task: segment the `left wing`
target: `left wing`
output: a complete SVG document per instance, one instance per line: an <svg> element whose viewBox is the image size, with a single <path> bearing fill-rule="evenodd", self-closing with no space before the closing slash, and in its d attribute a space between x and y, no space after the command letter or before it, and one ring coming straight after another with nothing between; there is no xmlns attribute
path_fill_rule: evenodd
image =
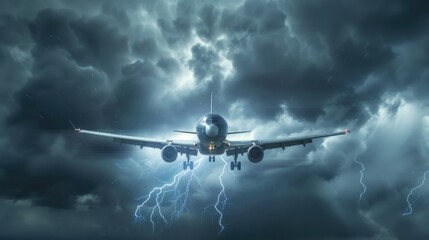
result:
<svg viewBox="0 0 429 240"><path fill-rule="evenodd" d="M176 147L177 151L182 154L187 154L197 156L198 152L197 148L197 144L195 141L181 140L158 140L132 136L126 135L121 135L102 132L93 131L80 129L79 128L75 129L76 132L86 134L99 136L104 137L112 138L114 142L118 142L121 144L128 144L133 145L140 146L140 148L147 147L161 149L167 145L172 145Z"/></svg>
<svg viewBox="0 0 429 240"><path fill-rule="evenodd" d="M227 156L233 155L242 154L246 153L250 147L256 145L260 146L264 150L278 148L283 148L296 145L301 145L305 146L308 143L312 143L313 139L329 137L333 136L342 135L350 133L350 130L346 130L327 134L322 134L312 135L300 137L295 137L278 139L264 140L259 140L237 141L228 141L229 146L226 152Z"/></svg>

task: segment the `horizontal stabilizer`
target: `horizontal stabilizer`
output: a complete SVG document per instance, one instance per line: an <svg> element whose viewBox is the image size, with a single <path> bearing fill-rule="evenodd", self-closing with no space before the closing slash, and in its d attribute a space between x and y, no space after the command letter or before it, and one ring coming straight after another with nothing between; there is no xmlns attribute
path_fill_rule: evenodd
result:
<svg viewBox="0 0 429 240"><path fill-rule="evenodd" d="M228 132L228 134L240 134L245 133L249 133L252 131L236 131L234 132Z"/></svg>
<svg viewBox="0 0 429 240"><path fill-rule="evenodd" d="M196 132L190 131L175 130L172 131L175 132L181 133L192 134L198 134Z"/></svg>

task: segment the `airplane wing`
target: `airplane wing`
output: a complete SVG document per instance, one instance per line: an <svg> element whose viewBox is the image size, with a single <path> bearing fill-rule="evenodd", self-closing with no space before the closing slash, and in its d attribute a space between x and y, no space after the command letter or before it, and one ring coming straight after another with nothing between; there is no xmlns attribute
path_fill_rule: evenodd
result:
<svg viewBox="0 0 429 240"><path fill-rule="evenodd" d="M182 154L188 154L193 156L197 156L198 152L197 148L197 144L195 141L183 140L161 140L151 139L139 137L124 135L113 134L109 133L101 132L86 130L75 128L75 132L86 134L99 136L104 137L112 138L114 142L117 142L121 144L128 144L138 146L140 146L140 148L147 147L161 149L165 146L170 144L175 146L178 152Z"/></svg>
<svg viewBox="0 0 429 240"><path fill-rule="evenodd" d="M256 145L260 146L264 150L272 149L276 148L280 148L284 149L286 147L297 145L304 145L308 143L312 143L312 139L322 138L340 135L346 134L350 133L350 130L341 131L327 134L322 134L312 135L300 137L295 137L278 139L264 140L259 140L237 141L229 141L229 146L226 152L227 156L246 153L251 146Z"/></svg>

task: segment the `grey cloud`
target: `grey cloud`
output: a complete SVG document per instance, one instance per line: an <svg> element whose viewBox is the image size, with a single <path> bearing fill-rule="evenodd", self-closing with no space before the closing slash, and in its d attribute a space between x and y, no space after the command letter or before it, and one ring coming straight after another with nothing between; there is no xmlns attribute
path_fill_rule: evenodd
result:
<svg viewBox="0 0 429 240"><path fill-rule="evenodd" d="M161 16L157 22L165 38L170 45L175 45L184 41L189 40L191 34L192 26L194 23L193 17L195 13L195 5L190 1L178 1L176 4L175 12L173 16Z"/></svg>
<svg viewBox="0 0 429 240"><path fill-rule="evenodd" d="M406 196L427 167L428 152L425 134L428 127L424 119L427 114L428 24L427 4L420 1L382 1L378 2L332 1L327 2L307 1L174 1L64 1L2 1L0 9L0 96L0 196L1 224L0 237L8 239L120 239L150 238L231 239L243 237L250 239L423 239L427 234L426 190L422 189L411 199L416 209L411 216L401 216L407 207ZM138 150L131 146L117 145L103 139L74 135L68 121L73 120L79 127L114 132L128 130L130 134L157 137L173 129L193 130L195 121L209 109L209 94L213 90L215 97L215 110L230 120L230 128L257 128L251 137L285 137L351 127L352 135L317 141L305 147L268 151L263 162L251 165L243 155L243 171L236 173L235 181L228 170L225 175L226 190L230 199L224 211L225 231L218 236L217 213L210 207L202 218L201 209L213 203L219 187L217 174L222 168L222 160L209 165L201 181L208 189L191 185L193 204L172 225L165 225L156 217L157 228L153 234L150 222L135 223L133 216L138 197L147 194L153 186L171 180L172 166L162 163L157 171L151 168L160 161L149 149ZM360 206L357 201L362 188L359 182L360 166L353 162L354 153L366 166L364 181L368 188ZM40 220L33 223L22 220L31 218Z"/></svg>
<svg viewBox="0 0 429 240"><path fill-rule="evenodd" d="M146 38L144 39L138 40L133 43L132 48L133 52L137 55L143 58L147 59L151 59L155 56L156 56L158 46L154 38Z"/></svg>
<svg viewBox="0 0 429 240"><path fill-rule="evenodd" d="M213 40L213 39L218 33L215 31L219 28L218 27L220 16L220 10L215 7L216 6L210 5L204 5L200 10L198 14L199 20L197 24L196 25L196 29L197 33L202 39L209 40Z"/></svg>
<svg viewBox="0 0 429 240"><path fill-rule="evenodd" d="M206 83L211 81L213 86L208 88L213 90L213 88L220 85L220 80L222 80L222 69L219 63L220 59L215 51L207 47L197 44L191 48L192 58L188 62L190 67L193 71L194 75L198 82Z"/></svg>

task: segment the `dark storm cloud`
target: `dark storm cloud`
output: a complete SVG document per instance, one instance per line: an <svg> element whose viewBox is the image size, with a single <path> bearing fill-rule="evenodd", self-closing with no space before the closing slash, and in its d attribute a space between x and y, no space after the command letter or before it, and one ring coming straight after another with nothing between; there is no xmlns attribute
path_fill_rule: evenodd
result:
<svg viewBox="0 0 429 240"><path fill-rule="evenodd" d="M30 121L34 124L37 123L41 129L64 129L68 119L80 119L83 114L87 122L91 123L100 117L99 104L106 100L107 81L101 73L93 69L79 70L75 63L71 62L62 54L62 50L58 50L42 51L40 59L36 64L45 69L35 73L29 83L16 94L15 98L22 107L16 113L9 117L8 122L12 125L24 121ZM80 100L77 103L76 99Z"/></svg>
<svg viewBox="0 0 429 240"><path fill-rule="evenodd" d="M361 99L351 90L363 82L370 73L392 60L394 55L389 45L385 45L371 38L355 39L351 36L342 34L343 32L352 31L350 24L346 21L334 29L323 30L324 25L316 29L313 25L319 25L326 22L327 28L339 23L336 17L326 15L320 16L322 20L310 19L312 28L303 33L288 28L285 24L291 17L294 24L296 20L296 13L299 17L306 18L293 11L288 19L275 3L267 4L246 2L239 10L239 14L231 14L226 11L222 14L224 25L233 32L232 37L238 39L237 44L233 41L232 49L238 49L231 53L238 80L229 88L232 92L244 83L248 90L238 93L240 97L255 96L261 97L270 96L268 103L251 102L251 106L256 106L255 110L270 118L278 113L279 108L268 109L258 105L278 105L287 102L291 113L295 116L309 121L325 115L324 106L329 105L343 105L344 92L348 92ZM348 106L358 113L343 116L342 120L349 120L357 117L363 105ZM293 5L294 9L301 7L305 9L305 3L298 2ZM317 14L323 14L324 9L322 5L317 10ZM256 11L259 18L253 18ZM317 56L325 52L325 56L319 57ZM320 42L313 43L313 38ZM284 84L280 89L277 84ZM308 40L307 33L311 36ZM337 95L342 93L342 97Z"/></svg>
<svg viewBox="0 0 429 240"><path fill-rule="evenodd" d="M148 59L153 58L156 54L157 50L157 46L158 47L156 42L155 39L151 38L147 38L145 39L137 40L133 43L132 48L133 52L137 55L143 58Z"/></svg>
<svg viewBox="0 0 429 240"><path fill-rule="evenodd" d="M88 159L88 153L106 153L107 148L112 153L116 150L102 142L90 143L75 153L70 146L74 141L71 135L56 130L71 129L67 125L69 119L90 126L103 126L103 106L109 99L109 94L112 90L111 84L117 80L125 61L125 54L128 54L128 40L120 33L119 26L127 23L114 24L103 16L86 17L81 15L70 9L44 9L35 14L34 19L27 19L23 16L3 16L2 26L7 34L2 35L2 50L4 56L2 88L8 97L14 100L14 104L6 105L4 110L7 114L2 117L3 126L2 130L1 195L3 199L29 202L30 206L26 208L30 216L33 208L37 211L34 215L54 221L52 216L44 210L36 210L39 206L55 209L75 209L90 204L79 199L89 194L97 199L100 194L104 196L94 208L114 207L119 201L111 199L110 193L115 187L110 184L114 177L109 177L115 170L111 164L106 167L103 162L94 162ZM67 235L53 231L43 234L43 227L36 229L24 224L20 234L1 232L2 236L26 238L30 236L43 238L56 236L62 238ZM76 224L70 234L74 236L84 228ZM122 201L127 199L124 194ZM108 12L113 10L104 8ZM85 153L85 148L90 149Z"/></svg>
<svg viewBox="0 0 429 240"><path fill-rule="evenodd" d="M142 126L149 126L155 124L157 117L160 117L156 111L157 106L151 104L151 99L155 99L155 94L157 94L159 87L158 82L161 77L157 68L153 63L137 61L137 62L131 64L123 67L122 71L123 77L117 85L114 91L114 96L104 109L106 115L110 114L114 121L118 122L120 128L138 128ZM147 111L152 113L152 117L142 113L142 107L144 107Z"/></svg>
<svg viewBox="0 0 429 240"><path fill-rule="evenodd" d="M373 81L364 92L359 92L358 98L364 100L368 106L376 106L380 96L388 89L398 90L404 86L400 83L408 84L417 78L405 76L398 72L384 76L383 72L399 68L402 63L398 63L398 59L412 60L414 56L403 56L404 52L398 52L397 47L409 40L415 50L420 46L413 44L417 36L424 38L428 34L421 28L427 25L429 19L427 13L427 4L420 1L397 1L389 2L387 9L385 2L362 4L357 5L350 1L330 1L326 3L321 2L312 4L305 1L289 1L282 4L288 16L288 21L293 25L292 30L301 41L310 43L311 50L318 51L318 47L329 50L328 54L334 61L328 75L333 81L350 82L355 89L369 78L373 77ZM416 69L417 72L424 71L425 67ZM409 70L403 69L406 73Z"/></svg>
<svg viewBox="0 0 429 240"><path fill-rule="evenodd" d="M199 19L196 25L196 31L199 37L200 36L202 39L207 40L215 40L213 39L218 33L216 32L217 28L218 23L219 25L220 10L215 7L216 6L210 5L203 5L199 11L198 15L198 19Z"/></svg>
<svg viewBox="0 0 429 240"><path fill-rule="evenodd" d="M132 218L137 196L147 193L160 176L140 171L152 157L146 149L134 164L134 147L115 145L102 139L69 135L69 119L87 129L132 130L155 136L166 129L192 128L196 118L209 110L208 92L214 91L216 112L230 112L229 120L237 125L230 128L256 128L255 132L270 138L290 133L300 135L349 126L355 133L340 139L320 140L305 148L291 148L286 151L269 151L262 163L255 165L242 158L245 170L236 174L238 188L227 184L227 191L231 199L225 211L226 230L217 238L276 239L422 239L428 235L427 208L416 199L416 213L408 217L400 216L406 207L405 196L427 167L428 147L425 135L429 128L426 122L428 78L428 36L429 7L422 1L275 1L214 2L202 1L66 1L2 1L0 9L0 100L0 210L6 214L1 219L0 237L28 239L71 239L166 238L179 237L191 239L215 238L218 230L215 220L201 222L199 209L189 208L188 217L178 219L173 225L153 234L144 225L135 225ZM365 165L368 191L360 206L356 201L360 192L359 167L353 161L354 153ZM195 202L203 207L213 203L195 197ZM292 160L293 156L306 156L299 160Z"/></svg>
<svg viewBox="0 0 429 240"><path fill-rule="evenodd" d="M184 0L185 1L178 1L177 6L175 12L172 16L163 16L159 18L157 22L165 38L169 44L174 45L177 43L183 42L189 40L193 26L194 23L195 5L192 1L188 1Z"/></svg>
<svg viewBox="0 0 429 240"><path fill-rule="evenodd" d="M27 52L30 48L30 43L26 40L29 36L29 32L27 28L26 22L21 19L11 15L2 14L0 17L0 30L2 33L0 37L0 70L2 74L2 81L0 91L0 103L2 114L8 114L8 107L11 103L13 94L20 86L24 82L26 77L28 77L28 65L32 62Z"/></svg>
<svg viewBox="0 0 429 240"><path fill-rule="evenodd" d="M82 18L78 18L76 13L70 10L42 10L38 15L36 19L30 25L30 30L35 41L40 47L45 49L58 48L64 49L67 53L71 55L78 65L83 66L92 66L101 69L110 74L114 74L114 70L119 68L118 63L123 62L125 53L128 53L128 46L127 39L119 33L118 27L108 21L110 20L103 17L94 17L86 19Z"/></svg>
<svg viewBox="0 0 429 240"><path fill-rule="evenodd" d="M221 81L223 77L222 74L222 69L219 63L220 60L218 54L214 50L204 46L197 44L191 48L192 58L188 62L190 68L193 72L197 82L211 82L209 89L212 90L221 85Z"/></svg>

